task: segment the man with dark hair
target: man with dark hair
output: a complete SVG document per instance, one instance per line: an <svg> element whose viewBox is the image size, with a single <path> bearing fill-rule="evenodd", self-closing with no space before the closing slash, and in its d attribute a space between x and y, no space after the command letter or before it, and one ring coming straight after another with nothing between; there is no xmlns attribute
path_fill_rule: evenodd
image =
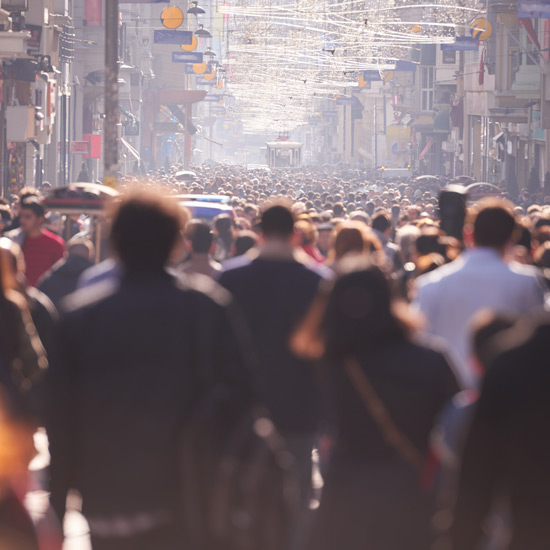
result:
<svg viewBox="0 0 550 550"><path fill-rule="evenodd" d="M83 512L89 524L93 549L142 550L178 550L185 547L181 526L180 446L182 431L197 403L215 386L237 403L248 403L252 390L237 322L232 312L230 294L202 277L187 283L169 274L165 268L180 243L186 215L177 202L153 193L140 192L123 198L113 219L111 241L124 271L120 283L106 281L77 291L67 298L65 315L60 327L56 360L50 367L48 382L50 397L46 426L48 433L51 458L51 498L57 513L64 518L67 491L77 488L83 498Z"/></svg>
<svg viewBox="0 0 550 550"><path fill-rule="evenodd" d="M392 222L389 214L384 210L375 213L371 221L371 227L382 244L386 255L393 267L396 264L398 247L391 241Z"/></svg>
<svg viewBox="0 0 550 550"><path fill-rule="evenodd" d="M261 218L261 228L260 247L256 257L242 256L240 266L224 271L219 282L231 292L240 306L249 325L259 359L259 370L256 374L261 399L267 406L296 460L301 485L304 508L308 505L311 487L311 453L321 416L320 403L320 394L315 382L311 364L293 355L289 346L290 337L312 303L324 274L307 255L295 248L294 218L292 212L283 205L275 205L264 211Z"/></svg>
<svg viewBox="0 0 550 550"><path fill-rule="evenodd" d="M44 228L45 210L40 198L32 193L28 193L21 199L19 221L21 227L7 233L7 237L15 241L22 248L26 267L25 275L30 286L35 286L42 275L47 271L58 261L63 258L65 250L65 244L63 239Z"/></svg>
<svg viewBox="0 0 550 550"><path fill-rule="evenodd" d="M427 332L446 341L450 355L458 371L459 378L464 386L471 387L476 385L478 377L471 365L471 343L468 338L469 322L479 310L488 309L496 313L520 315L544 305L544 292L534 268L506 262L507 253L516 241L516 225L512 204L500 199L487 199L469 212L464 229L464 241L468 249L459 259L417 279L417 296L415 302L416 307L427 319Z"/></svg>
<svg viewBox="0 0 550 550"><path fill-rule="evenodd" d="M196 273L212 277L214 277L222 271L222 266L211 258L210 254L213 248L214 236L208 223L202 220L192 220L187 224L184 235L186 249L190 256L188 260L182 264L181 269L183 273L191 274Z"/></svg>

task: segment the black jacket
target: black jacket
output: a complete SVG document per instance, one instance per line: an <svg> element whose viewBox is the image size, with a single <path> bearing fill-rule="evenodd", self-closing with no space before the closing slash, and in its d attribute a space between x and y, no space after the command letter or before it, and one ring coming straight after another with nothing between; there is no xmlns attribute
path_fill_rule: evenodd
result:
<svg viewBox="0 0 550 550"><path fill-rule="evenodd" d="M80 256L69 256L53 266L41 279L38 286L39 290L46 294L59 310L62 299L69 294L76 290L78 281L82 273L93 265L88 259Z"/></svg>
<svg viewBox="0 0 550 550"><path fill-rule="evenodd" d="M505 496L510 501L513 536L509 548L516 550L542 550L550 547L550 440L548 436L550 424L550 370L549 366L550 348L550 321L546 320L520 342L500 355L493 363L487 373L465 448L452 534L455 550L470 550L477 547L483 536L483 523L496 496Z"/></svg>
<svg viewBox="0 0 550 550"><path fill-rule="evenodd" d="M52 501L59 514L63 514L67 489L77 488L83 496L83 513L90 516L111 517L124 514L176 509L179 500L178 465L178 444L182 428L197 401L216 384L228 388L236 400L247 400L251 393L250 377L246 366L246 353L239 335L241 328L233 316L230 295L215 283L201 279L187 284L163 272L127 276L119 285L108 282L78 291L68 298L69 305L59 330L57 356L50 366L49 379L50 400L47 427L50 442Z"/></svg>
<svg viewBox="0 0 550 550"><path fill-rule="evenodd" d="M261 256L249 262L243 259L245 265L223 272L219 282L232 293L248 322L259 365L256 375L261 401L266 405L279 429L284 433L306 433L316 431L322 415L320 393L311 363L298 358L290 350L289 339L308 310L316 294L321 278L319 273L292 258L269 258Z"/></svg>

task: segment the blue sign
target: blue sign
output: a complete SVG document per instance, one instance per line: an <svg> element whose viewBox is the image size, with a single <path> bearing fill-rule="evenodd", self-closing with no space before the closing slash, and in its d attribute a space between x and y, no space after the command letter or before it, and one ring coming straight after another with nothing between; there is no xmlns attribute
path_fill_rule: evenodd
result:
<svg viewBox="0 0 550 550"><path fill-rule="evenodd" d="M547 0L517 0L517 14L518 18L550 18L550 2Z"/></svg>
<svg viewBox="0 0 550 550"><path fill-rule="evenodd" d="M477 51L479 47L479 43L477 39L467 36L457 36L454 43L448 44L441 44L441 51Z"/></svg>
<svg viewBox="0 0 550 550"><path fill-rule="evenodd" d="M203 52L186 52L182 51L180 52L172 52L172 62L177 63L187 63L198 64L203 62Z"/></svg>
<svg viewBox="0 0 550 550"><path fill-rule="evenodd" d="M415 72L418 66L416 63L410 61L402 60L398 60L396 63L394 71L400 71Z"/></svg>
<svg viewBox="0 0 550 550"><path fill-rule="evenodd" d="M157 44L192 45L193 34L191 31L173 30L164 29L160 30L154 30L154 43Z"/></svg>
<svg viewBox="0 0 550 550"><path fill-rule="evenodd" d="M206 79L202 76L197 76L196 83L197 85L206 86L213 86L218 84L218 82L216 78L209 80Z"/></svg>
<svg viewBox="0 0 550 550"><path fill-rule="evenodd" d="M379 70L366 70L368 71L363 71L363 79L368 82L377 81L382 81Z"/></svg>

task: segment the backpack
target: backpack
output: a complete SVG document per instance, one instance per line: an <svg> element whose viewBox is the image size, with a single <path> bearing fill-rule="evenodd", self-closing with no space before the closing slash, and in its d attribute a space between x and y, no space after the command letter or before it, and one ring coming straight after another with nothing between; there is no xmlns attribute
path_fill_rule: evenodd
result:
<svg viewBox="0 0 550 550"><path fill-rule="evenodd" d="M265 410L257 404L237 387L215 383L216 377L208 374L214 366L210 353L216 344L212 339L212 325L197 303L194 308L193 339L200 374L213 385L204 384L209 389L183 427L179 455L182 528L190 550L282 550L288 547L298 509L299 497L299 486L295 472L293 459Z"/></svg>
<svg viewBox="0 0 550 550"><path fill-rule="evenodd" d="M203 407L187 425L183 435L181 451L181 484L183 523L184 532L190 548L194 550L282 550L288 548L299 500L299 491L292 458L270 419L260 408L251 406L242 411L229 423L217 415L217 421L204 412L211 408Z"/></svg>

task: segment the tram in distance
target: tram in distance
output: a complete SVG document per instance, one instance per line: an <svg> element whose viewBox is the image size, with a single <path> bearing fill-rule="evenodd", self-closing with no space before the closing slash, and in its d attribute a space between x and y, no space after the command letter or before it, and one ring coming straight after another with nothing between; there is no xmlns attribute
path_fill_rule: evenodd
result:
<svg viewBox="0 0 550 550"><path fill-rule="evenodd" d="M296 168L302 165L302 143L285 140L279 140L266 143L267 149L267 163L270 168Z"/></svg>

